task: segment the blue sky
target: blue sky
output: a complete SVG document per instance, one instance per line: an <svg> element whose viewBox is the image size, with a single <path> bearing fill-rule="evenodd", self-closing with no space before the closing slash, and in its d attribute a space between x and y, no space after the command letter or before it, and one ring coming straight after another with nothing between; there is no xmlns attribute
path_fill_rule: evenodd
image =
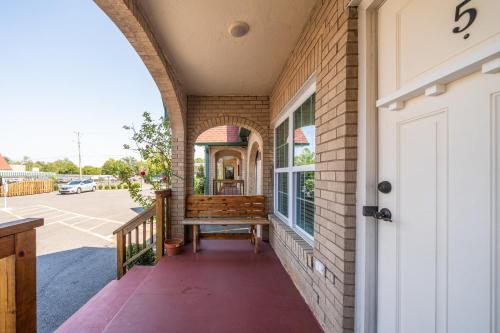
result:
<svg viewBox="0 0 500 333"><path fill-rule="evenodd" d="M50 161L66 157L77 162L77 151L74 131L82 131L82 165L100 165L109 157L117 158L131 154L121 148L128 139L128 133L121 127L126 124L140 124L142 112L148 110L156 119L163 115L162 101L156 85L139 57L120 31L91 0L21 0L3 2L0 14L0 41L2 46L0 54L0 154L19 160L26 155L35 160Z"/></svg>

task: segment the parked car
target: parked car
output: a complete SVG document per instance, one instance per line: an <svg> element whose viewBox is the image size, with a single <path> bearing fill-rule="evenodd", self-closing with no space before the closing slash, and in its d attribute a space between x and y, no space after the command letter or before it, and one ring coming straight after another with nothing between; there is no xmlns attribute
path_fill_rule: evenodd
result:
<svg viewBox="0 0 500 333"><path fill-rule="evenodd" d="M59 192L62 194L76 193L78 194L82 192L89 191L96 191L97 185L92 179L78 180L80 179L76 180L71 180L68 184L60 186Z"/></svg>

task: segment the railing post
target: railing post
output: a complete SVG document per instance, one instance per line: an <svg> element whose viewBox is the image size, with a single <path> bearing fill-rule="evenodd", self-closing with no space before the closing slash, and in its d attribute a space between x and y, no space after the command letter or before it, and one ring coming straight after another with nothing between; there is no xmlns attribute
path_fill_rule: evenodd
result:
<svg viewBox="0 0 500 333"><path fill-rule="evenodd" d="M35 333L37 325L36 318L36 233L35 228L43 225L44 221L41 219L29 218L0 224L0 332L24 332Z"/></svg>
<svg viewBox="0 0 500 333"><path fill-rule="evenodd" d="M156 263L160 260L163 255L164 251L164 244L165 238L164 240L165 212L165 207L164 194L163 196L164 191L155 191L156 199L155 203L156 205Z"/></svg>
<svg viewBox="0 0 500 333"><path fill-rule="evenodd" d="M16 326L16 332L36 332L36 244L36 231L32 229L15 235L15 270Z"/></svg>
<svg viewBox="0 0 500 333"><path fill-rule="evenodd" d="M124 269L123 264L125 261L126 250L125 247L124 234L122 230L119 230L116 235L117 237L117 279L120 279L124 274Z"/></svg>
<svg viewBox="0 0 500 333"><path fill-rule="evenodd" d="M169 190L166 194L165 200L166 206L165 212L166 216L165 215L166 233L166 238L172 238L172 232L171 213L171 190Z"/></svg>

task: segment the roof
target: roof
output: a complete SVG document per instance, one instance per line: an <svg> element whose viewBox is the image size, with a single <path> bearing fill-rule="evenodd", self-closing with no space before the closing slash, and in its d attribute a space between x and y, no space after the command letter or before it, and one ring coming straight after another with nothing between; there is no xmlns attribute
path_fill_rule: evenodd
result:
<svg viewBox="0 0 500 333"><path fill-rule="evenodd" d="M12 169L3 156L0 153L0 170L12 170Z"/></svg>
<svg viewBox="0 0 500 333"><path fill-rule="evenodd" d="M301 144L305 145L309 144L309 143L301 128L297 128L299 129L295 129L294 136L294 143L297 144Z"/></svg>
<svg viewBox="0 0 500 333"><path fill-rule="evenodd" d="M197 144L206 143L224 143L241 142L242 140L239 134L239 127L232 125L223 125L225 126L220 126L209 129L204 132L197 138L196 142Z"/></svg>

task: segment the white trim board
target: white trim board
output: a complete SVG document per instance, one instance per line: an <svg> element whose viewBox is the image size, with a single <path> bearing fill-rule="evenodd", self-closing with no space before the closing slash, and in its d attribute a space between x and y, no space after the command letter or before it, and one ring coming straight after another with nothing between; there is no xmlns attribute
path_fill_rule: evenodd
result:
<svg viewBox="0 0 500 333"><path fill-rule="evenodd" d="M485 63L494 59L500 56L500 36L495 36L485 44L478 48L474 48L472 52L468 52L467 55L458 57L458 59L450 62L446 65L431 72L423 78L408 84L402 88L388 95L377 100L376 107L388 107L397 103L404 102L420 95L424 95L426 89L435 85L445 85L451 82L481 70L481 66Z"/></svg>

